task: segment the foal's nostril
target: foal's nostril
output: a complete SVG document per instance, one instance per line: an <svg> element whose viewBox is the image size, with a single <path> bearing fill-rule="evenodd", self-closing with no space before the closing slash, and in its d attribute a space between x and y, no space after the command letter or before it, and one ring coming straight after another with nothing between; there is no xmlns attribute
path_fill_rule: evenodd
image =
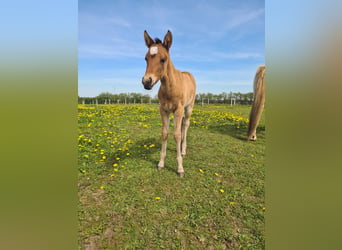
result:
<svg viewBox="0 0 342 250"><path fill-rule="evenodd" d="M150 76L147 80L144 76L142 79L142 83L145 84L151 84L152 80L152 79Z"/></svg>

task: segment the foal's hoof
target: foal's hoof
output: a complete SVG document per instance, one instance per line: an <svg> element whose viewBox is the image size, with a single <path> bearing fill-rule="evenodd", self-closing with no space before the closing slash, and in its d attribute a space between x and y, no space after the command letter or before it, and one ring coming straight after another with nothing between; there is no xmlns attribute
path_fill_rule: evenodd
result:
<svg viewBox="0 0 342 250"><path fill-rule="evenodd" d="M184 172L178 172L179 177L184 177Z"/></svg>
<svg viewBox="0 0 342 250"><path fill-rule="evenodd" d="M164 167L164 162L158 162L158 163L157 167L159 171L163 169Z"/></svg>
<svg viewBox="0 0 342 250"><path fill-rule="evenodd" d="M248 139L246 140L251 141L256 141L257 137L255 133L248 135Z"/></svg>

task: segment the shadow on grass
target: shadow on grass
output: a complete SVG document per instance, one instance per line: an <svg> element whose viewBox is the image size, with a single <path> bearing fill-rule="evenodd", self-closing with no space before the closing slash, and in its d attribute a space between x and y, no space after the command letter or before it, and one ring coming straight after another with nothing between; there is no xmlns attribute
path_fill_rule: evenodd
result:
<svg viewBox="0 0 342 250"><path fill-rule="evenodd" d="M119 160L121 162L125 159L130 159L137 162L143 160L149 162L157 172L158 170L158 166L160 154L161 146L161 141L160 136L151 137L151 136L137 141L129 145L129 151L118 151L113 152L108 158L106 162L106 167L112 167L115 163L119 164ZM176 155L176 150L173 142L169 142L174 139L169 137L168 142L167 154L165 163L165 167L161 171L169 171L177 174L177 170L175 166L170 166L169 164L168 157L172 157ZM129 156L126 155L129 152Z"/></svg>
<svg viewBox="0 0 342 250"><path fill-rule="evenodd" d="M247 131L248 127L246 126L242 126L239 128L234 127L236 126L228 125L214 125L209 127L208 129L211 131L217 132L222 134L231 136L232 137L241 141L246 141L247 143ZM257 129L257 135L260 135L260 139L261 138L265 136L265 126L259 126Z"/></svg>

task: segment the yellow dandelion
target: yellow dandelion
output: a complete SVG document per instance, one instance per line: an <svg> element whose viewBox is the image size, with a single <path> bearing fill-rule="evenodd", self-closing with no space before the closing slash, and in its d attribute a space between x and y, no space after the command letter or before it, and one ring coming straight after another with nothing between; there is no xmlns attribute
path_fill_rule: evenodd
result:
<svg viewBox="0 0 342 250"><path fill-rule="evenodd" d="M126 153L127 156L131 155L129 154L131 153Z"/></svg>
<svg viewBox="0 0 342 250"><path fill-rule="evenodd" d="M266 207L263 207L262 210L265 211L266 209Z"/></svg>
<svg viewBox="0 0 342 250"><path fill-rule="evenodd" d="M156 200L160 200L162 198L158 197L155 197Z"/></svg>
<svg viewBox="0 0 342 250"><path fill-rule="evenodd" d="M220 175L218 173L214 173L215 177L216 176Z"/></svg>
<svg viewBox="0 0 342 250"><path fill-rule="evenodd" d="M229 205L234 205L236 203L234 202L229 202Z"/></svg>
<svg viewBox="0 0 342 250"><path fill-rule="evenodd" d="M152 148L155 147L155 144L152 144L148 147Z"/></svg>
<svg viewBox="0 0 342 250"><path fill-rule="evenodd" d="M114 177L116 175L112 174L111 173L110 177Z"/></svg>
<svg viewBox="0 0 342 250"><path fill-rule="evenodd" d="M103 156L102 157L103 160L107 158L106 157L105 155Z"/></svg>
<svg viewBox="0 0 342 250"><path fill-rule="evenodd" d="M222 189L218 190L222 193L226 192Z"/></svg>
<svg viewBox="0 0 342 250"><path fill-rule="evenodd" d="M255 157L255 155L253 154L249 155L252 157Z"/></svg>
<svg viewBox="0 0 342 250"><path fill-rule="evenodd" d="M86 158L89 158L89 155L85 155L82 157Z"/></svg>
<svg viewBox="0 0 342 250"><path fill-rule="evenodd" d="M100 189L104 189L104 186L100 186Z"/></svg>
<svg viewBox="0 0 342 250"><path fill-rule="evenodd" d="M199 169L199 172L203 173L204 171L201 169Z"/></svg>
<svg viewBox="0 0 342 250"><path fill-rule="evenodd" d="M118 165L119 164L115 163L114 162L113 167L117 167Z"/></svg>
<svg viewBox="0 0 342 250"><path fill-rule="evenodd" d="M119 170L115 168L114 167L114 171L117 172Z"/></svg>

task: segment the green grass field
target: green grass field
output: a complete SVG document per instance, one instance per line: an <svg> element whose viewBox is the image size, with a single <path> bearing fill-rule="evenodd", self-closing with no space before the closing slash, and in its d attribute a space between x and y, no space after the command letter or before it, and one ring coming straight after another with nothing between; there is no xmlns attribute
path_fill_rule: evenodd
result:
<svg viewBox="0 0 342 250"><path fill-rule="evenodd" d="M78 180L79 206L78 214L79 220L79 249L265 249L265 227L264 214L266 209L264 197L265 167L265 119L263 114L258 131L258 139L255 143L246 141L247 122L250 106L195 106L188 135L188 143L187 154L183 161L185 176L181 179L177 174L176 151L173 136L173 125L170 125L169 137L165 167L161 172L157 170L161 145L161 122L158 105L80 105L78 114L79 130L78 146L79 150L79 176Z"/></svg>

